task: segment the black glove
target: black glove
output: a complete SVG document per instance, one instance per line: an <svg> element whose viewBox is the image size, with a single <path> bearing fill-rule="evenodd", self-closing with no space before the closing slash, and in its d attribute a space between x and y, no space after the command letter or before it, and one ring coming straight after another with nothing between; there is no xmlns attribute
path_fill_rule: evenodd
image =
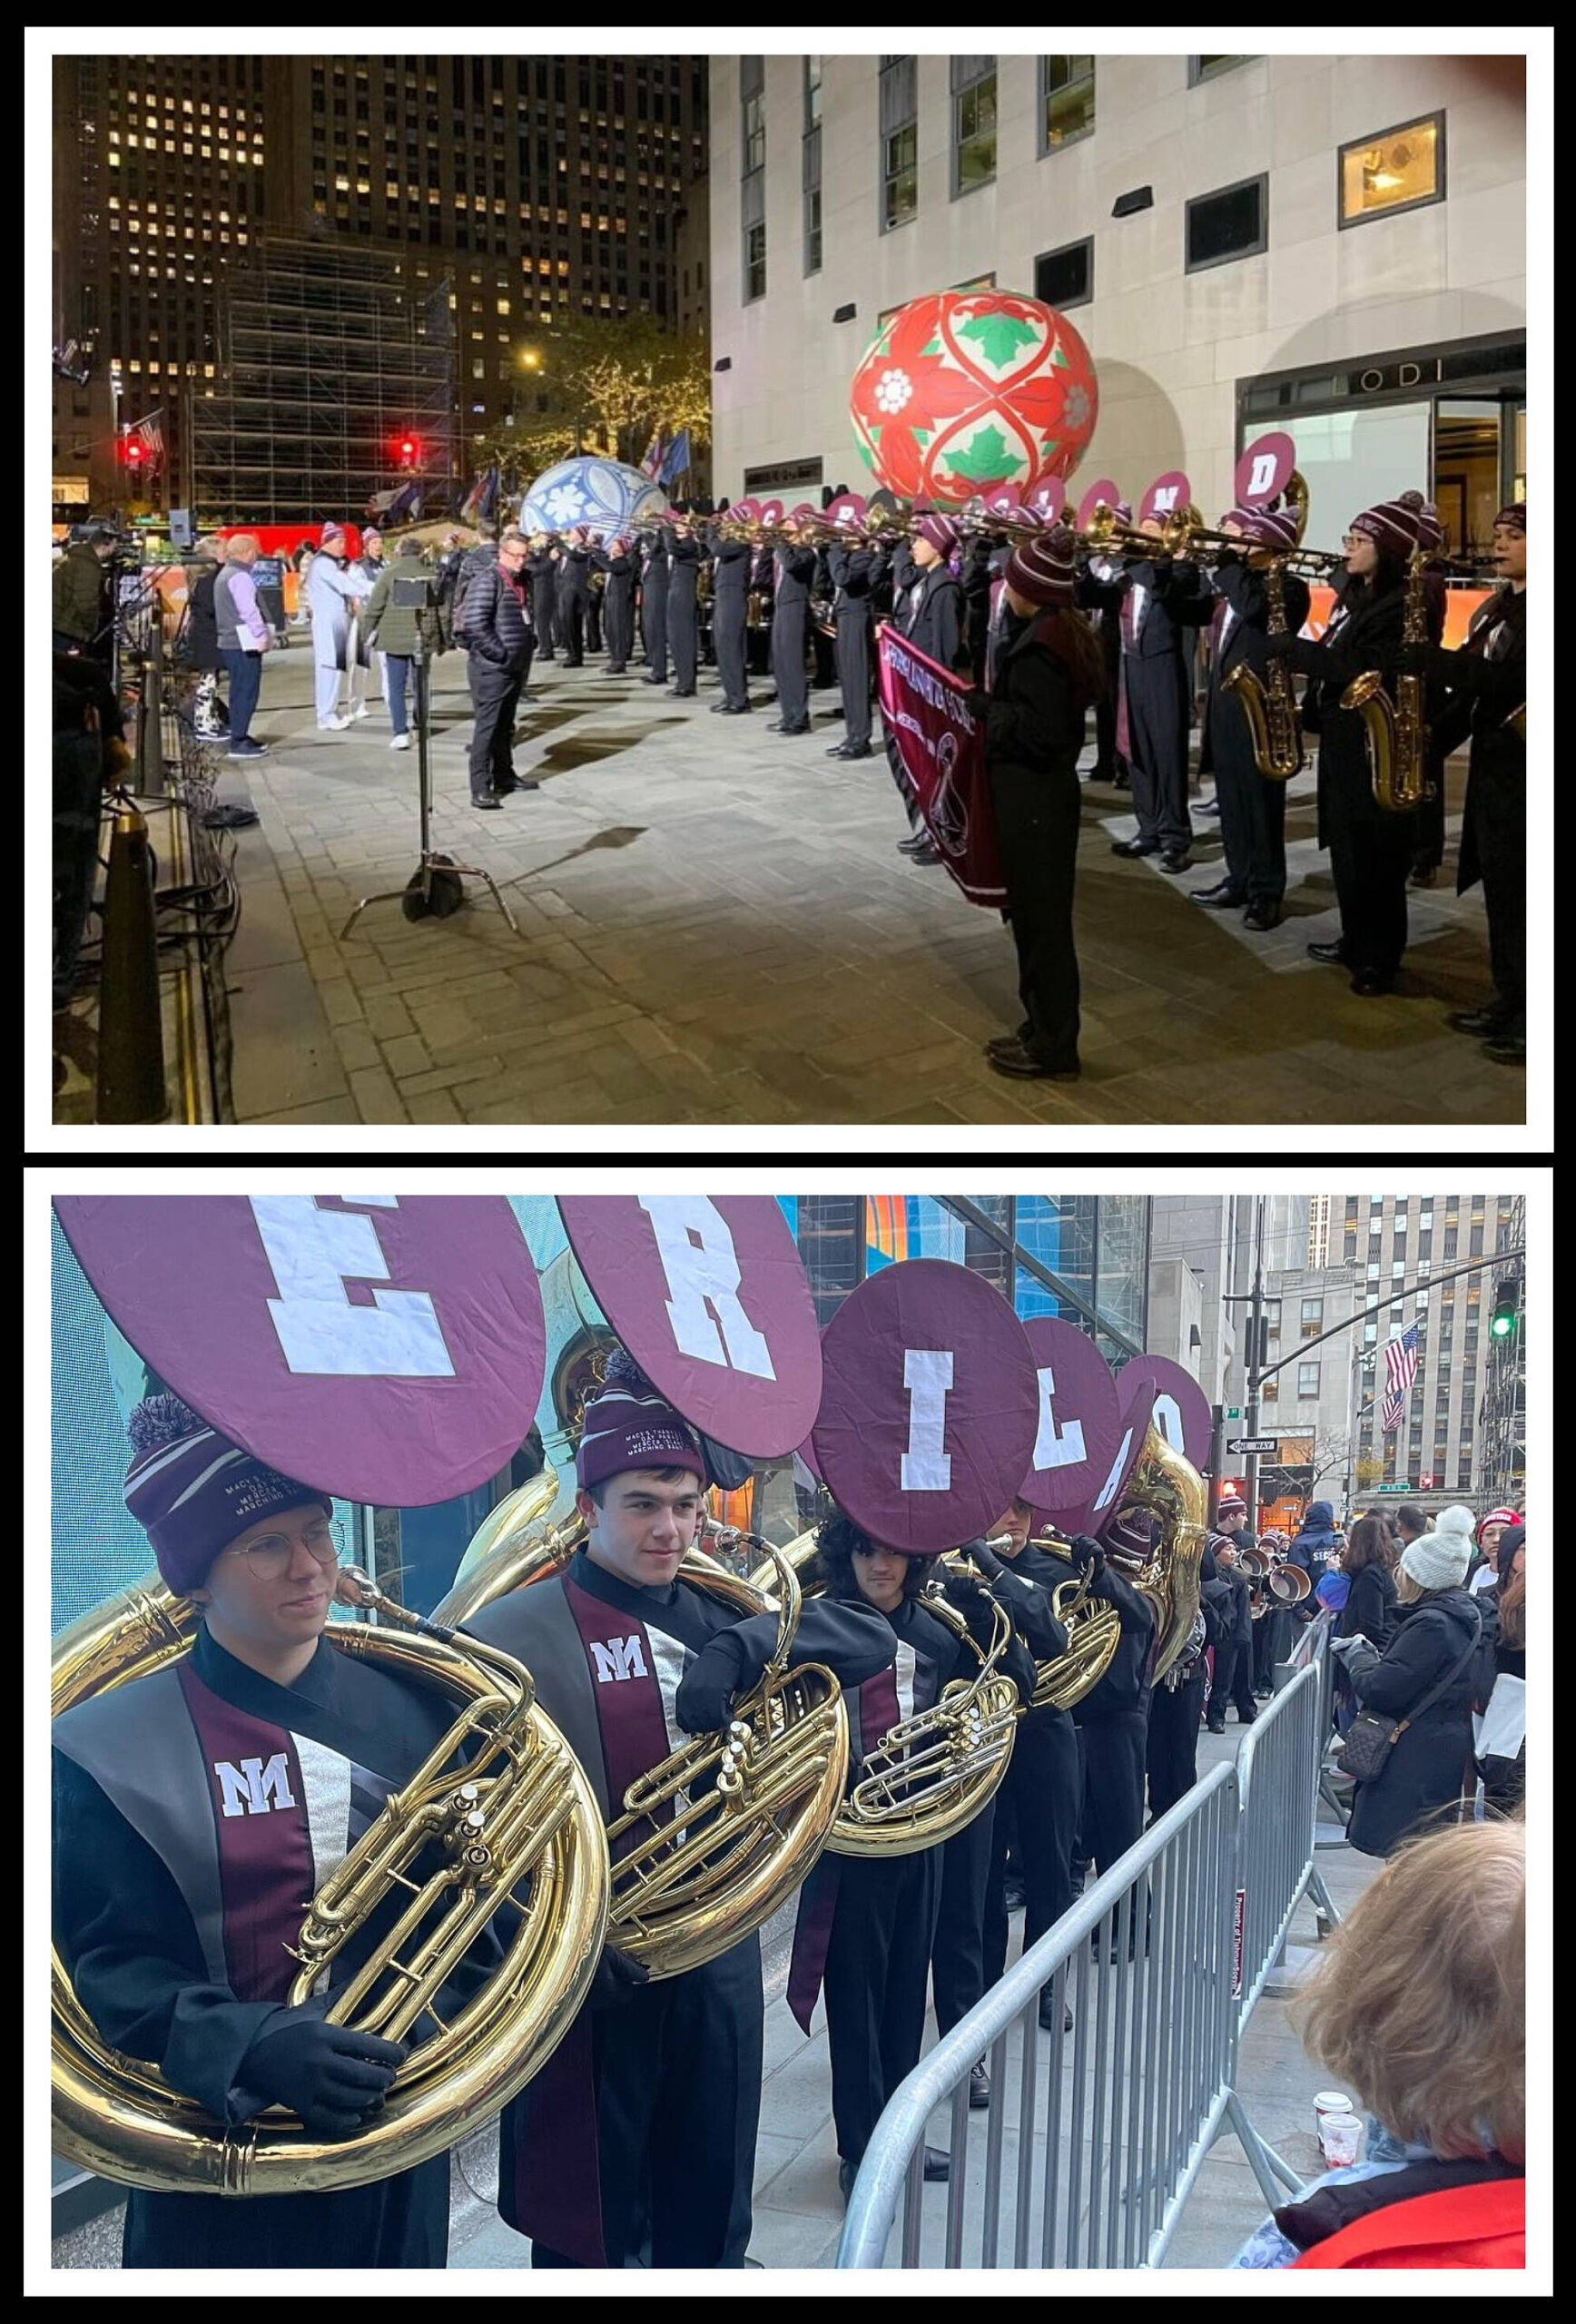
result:
<svg viewBox="0 0 1576 2324"><path fill-rule="evenodd" d="M993 1581L1000 1577L1004 1569L1001 1561L995 1551L989 1547L982 1536L961 1546L961 1553L969 1557L987 1580Z"/></svg>
<svg viewBox="0 0 1576 2324"><path fill-rule="evenodd" d="M318 2138L345 2137L382 2107L384 2095L409 2054L409 2045L325 2022L325 1998L283 2012L252 2043L241 2060L236 2080L266 2102L281 2103L298 2113L308 2132Z"/></svg>
<svg viewBox="0 0 1576 2324"><path fill-rule="evenodd" d="M1100 1544L1093 1538L1084 1533L1070 1538L1069 1546L1074 1559L1087 1579L1096 1578L1103 1571L1105 1565L1105 1555Z"/></svg>
<svg viewBox="0 0 1576 2324"><path fill-rule="evenodd" d="M989 1616L996 1602L987 1584L974 1576L961 1573L948 1573L942 1577L943 1590L948 1600L962 1612Z"/></svg>
<svg viewBox="0 0 1576 2324"><path fill-rule="evenodd" d="M1284 630L1269 634L1266 640L1266 648L1268 657L1276 659L1285 659L1295 640L1295 633Z"/></svg>
<svg viewBox="0 0 1576 2324"><path fill-rule="evenodd" d="M1399 651L1397 667L1400 674L1417 676L1437 676L1449 678L1454 659L1453 655L1424 641L1403 645Z"/></svg>
<svg viewBox="0 0 1576 2324"><path fill-rule="evenodd" d="M691 1735L709 1734L726 1727L732 1700L740 1685L742 1667L740 1645L729 1630L722 1630L701 1649L681 1682L674 1701L678 1723Z"/></svg>
<svg viewBox="0 0 1576 2324"><path fill-rule="evenodd" d="M641 1986L650 1981L651 1973L645 1966L609 1944L605 1944L585 2005L595 2014L621 2005Z"/></svg>

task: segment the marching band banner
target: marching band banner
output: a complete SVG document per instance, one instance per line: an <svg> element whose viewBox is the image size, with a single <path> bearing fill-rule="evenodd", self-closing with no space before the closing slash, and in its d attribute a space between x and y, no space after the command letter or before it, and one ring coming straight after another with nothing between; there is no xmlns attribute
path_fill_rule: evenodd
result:
<svg viewBox="0 0 1576 2324"><path fill-rule="evenodd" d="M885 721L927 829L951 878L970 902L999 910L1007 901L984 767L984 724L970 706L968 693L957 677L884 624L878 625L881 703Z"/></svg>

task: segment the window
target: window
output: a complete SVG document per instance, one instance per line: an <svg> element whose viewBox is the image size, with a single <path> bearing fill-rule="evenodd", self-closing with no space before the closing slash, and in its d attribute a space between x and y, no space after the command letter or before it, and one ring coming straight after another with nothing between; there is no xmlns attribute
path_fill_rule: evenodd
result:
<svg viewBox="0 0 1576 2324"><path fill-rule="evenodd" d="M1304 1336L1314 1336L1323 1329L1324 1301L1322 1297L1304 1297L1301 1302L1301 1328Z"/></svg>
<svg viewBox="0 0 1576 2324"><path fill-rule="evenodd" d="M743 115L741 219L744 241L744 297L746 301L764 295L766 283L764 190L763 57L741 57L740 82Z"/></svg>
<svg viewBox="0 0 1576 2324"><path fill-rule="evenodd" d="M822 261L821 126L821 58L808 56L804 61L804 123L802 171L803 253L803 271L807 276L821 270Z"/></svg>
<svg viewBox="0 0 1576 2324"><path fill-rule="evenodd" d="M1186 271L1198 271L1262 251L1267 247L1267 175L1263 174L1187 202Z"/></svg>
<svg viewBox="0 0 1576 2324"><path fill-rule="evenodd" d="M1189 56L1188 63L1188 84L1192 87L1228 71L1251 59L1246 55L1228 55L1203 56Z"/></svg>
<svg viewBox="0 0 1576 2324"><path fill-rule="evenodd" d="M917 119L916 58L910 56L883 58L880 82L880 119L882 146L882 231L886 231L912 219L917 212Z"/></svg>
<svg viewBox="0 0 1576 2324"><path fill-rule="evenodd" d="M1042 56L1040 60L1041 108L1040 153L1053 153L1066 143L1092 132L1095 120L1095 62L1092 56Z"/></svg>
<svg viewBox="0 0 1576 2324"><path fill-rule="evenodd" d="M957 197L994 181L996 154L996 60L992 57L955 57L951 61L953 114L952 192Z"/></svg>
<svg viewBox="0 0 1576 2324"><path fill-rule="evenodd" d="M1444 113L1441 112L1340 146L1338 155L1339 225L1344 228L1375 217L1427 205L1445 199Z"/></svg>
<svg viewBox="0 0 1576 2324"><path fill-rule="evenodd" d="M1279 1382L1278 1377L1266 1380L1261 1385L1261 1400L1265 1402L1278 1401Z"/></svg>
<svg viewBox="0 0 1576 2324"><path fill-rule="evenodd" d="M1297 1393L1299 1400L1316 1400L1319 1394L1321 1365L1318 1361L1298 1363L1297 1368Z"/></svg>
<svg viewBox="0 0 1576 2324"><path fill-rule="evenodd" d="M1035 263L1035 297L1059 310L1089 301L1092 298L1093 240L1092 236L1037 257Z"/></svg>

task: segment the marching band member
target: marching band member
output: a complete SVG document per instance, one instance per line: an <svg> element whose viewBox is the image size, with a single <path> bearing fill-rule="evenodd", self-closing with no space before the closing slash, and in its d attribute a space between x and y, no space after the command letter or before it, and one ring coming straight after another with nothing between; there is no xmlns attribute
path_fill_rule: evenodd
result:
<svg viewBox="0 0 1576 2324"><path fill-rule="evenodd" d="M1153 556L1128 559L1118 580L1103 583L1088 572L1079 587L1079 602L1100 610L1115 607L1120 615L1122 682L1134 808L1140 827L1135 839L1111 843L1114 854L1135 857L1159 854L1162 871L1177 874L1191 867L1191 830L1187 804L1187 758L1191 701L1191 649L1183 634L1204 617L1191 569L1177 570L1171 558L1157 549ZM1151 516L1138 529L1160 542L1164 527Z"/></svg>
<svg viewBox="0 0 1576 2324"><path fill-rule="evenodd" d="M590 536L585 527L574 527L566 537L557 581L556 624L563 645L565 667L580 667L584 658L584 630L587 602L591 547Z"/></svg>
<svg viewBox="0 0 1576 2324"><path fill-rule="evenodd" d="M557 556L550 537L541 534L534 538L527 563L532 624L537 637L537 660L549 661L555 659L557 576Z"/></svg>
<svg viewBox="0 0 1576 2324"><path fill-rule="evenodd" d="M498 2210L506 2223L531 2238L533 2268L624 2266L648 2222L653 2266L741 2267L751 2230L752 2180L760 2094L763 2003L758 1935L753 1934L716 1960L654 1982L610 1948L589 2002L549 2062L502 2116ZM476 1613L468 1628L527 1663L542 1706L580 1758L611 1819L632 1785L693 1736L723 1728L732 1697L755 1684L777 1643L775 1614L743 1618L676 1577L700 1521L707 1462L698 1435L619 1351L601 1393L587 1403L576 1470L587 1541L563 1570ZM893 1649L890 1631L867 1606L806 1602L796 1640L803 1659L822 1662L851 1689L889 1664Z"/></svg>
<svg viewBox="0 0 1576 2324"><path fill-rule="evenodd" d="M1229 1600L1222 1609L1221 1635L1214 1643L1213 1673L1206 1710L1207 1727L1212 1733L1224 1734L1226 1709L1234 1699L1239 1725L1252 1723L1257 1714L1252 1678L1253 1632L1250 1584L1240 1560L1240 1550L1251 1545L1252 1536L1246 1532L1246 1503L1239 1494L1223 1495L1217 1506L1217 1531L1208 1538L1207 1547L1213 1553L1216 1571L1229 1584Z"/></svg>
<svg viewBox="0 0 1576 2324"><path fill-rule="evenodd" d="M644 682L665 686L667 680L668 537L660 526L642 535L643 553L640 578L640 601L643 640L649 666Z"/></svg>
<svg viewBox="0 0 1576 2324"><path fill-rule="evenodd" d="M1127 751L1127 723L1120 680L1121 625L1118 606L1108 603L1094 608L1094 622L1104 653L1107 685L1096 706L1097 760L1090 779L1122 788L1130 788L1131 777ZM1088 568L1097 583L1109 584L1120 578L1120 566L1109 556L1091 556ZM1115 516L1123 525L1131 525L1131 506L1124 502L1116 504Z"/></svg>
<svg viewBox="0 0 1576 2324"><path fill-rule="evenodd" d="M920 517L911 542L899 545L893 562L893 625L921 651L964 678L970 668L965 645L966 611L962 589L949 563L960 546L957 529L948 517L932 511ZM891 734L885 736L889 763L911 822L911 836L898 842L898 850L921 863L935 864L942 860L922 824Z"/></svg>
<svg viewBox="0 0 1576 2324"><path fill-rule="evenodd" d="M1493 559L1502 579L1496 591L1475 610L1463 648L1403 647L1400 667L1436 678L1450 691L1447 704L1434 734L1443 753L1456 747L1470 729L1469 773L1457 881L1458 893L1482 879L1495 995L1486 1005L1453 1013L1448 1019L1453 1029L1483 1038L1484 1053L1500 1063L1524 1061L1525 920L1525 754L1524 726L1526 509L1522 502L1502 508L1495 518Z"/></svg>
<svg viewBox="0 0 1576 2324"><path fill-rule="evenodd" d="M846 2199L874 2125L892 2092L918 2062L922 2040L928 1974L941 1893L943 1848L933 1846L899 1856L822 1856L802 1887L788 1994L793 2016L808 2034L818 1987L824 1984L841 2187ZM918 1600L931 1562L875 1541L841 1511L817 1530L817 1561L832 1604L877 1610L890 1626L896 1655L851 1696L851 1787L866 1755L899 1721L932 1706L953 1679L969 1679L979 1667L971 1647L929 1614ZM1035 1686L1032 1657L1015 1636L1001 1663L1028 1702ZM947 1594L969 1614L990 1609L983 1585L953 1579ZM926 2148L923 2175L929 2180L947 2179L951 2162L944 2151Z"/></svg>
<svg viewBox="0 0 1576 2324"><path fill-rule="evenodd" d="M686 509L675 526L666 530L669 566L666 631L674 663L675 684L668 690L677 697L694 696L697 651L697 586L702 553Z"/></svg>
<svg viewBox="0 0 1576 2324"><path fill-rule="evenodd" d="M1423 537L1423 497L1414 491L1360 513L1345 540L1348 576L1323 637L1315 643L1285 633L1268 638L1267 650L1317 683L1310 691L1319 739L1318 787L1320 844L1328 848L1342 923L1338 940L1307 945L1310 957L1348 968L1353 993L1368 998L1391 991L1406 943L1406 882L1416 851L1416 815L1381 809L1374 797L1364 723L1359 712L1341 708L1342 693L1354 679L1376 667L1393 697L1403 642L1408 556Z"/></svg>
<svg viewBox="0 0 1576 2324"><path fill-rule="evenodd" d="M1146 1760L1150 1822L1157 1821L1197 1783L1197 1748L1208 1673L1207 1649L1218 1654L1235 1616L1231 1581L1218 1571L1213 1551L1207 1540L1200 1567L1200 1604L1188 1641L1168 1671L1152 1687L1146 1741Z"/></svg>
<svg viewBox="0 0 1576 2324"><path fill-rule="evenodd" d="M746 539L732 538L714 530L711 542L714 564L713 627L714 650L723 686L723 699L710 707L721 714L741 714L751 711L746 670L747 588L753 560L752 546Z"/></svg>
<svg viewBox="0 0 1576 2324"><path fill-rule="evenodd" d="M775 579L775 553L771 544L763 539L755 547L751 561L749 577L749 627L747 640L748 673L764 677L771 674L771 633Z"/></svg>
<svg viewBox="0 0 1576 2324"><path fill-rule="evenodd" d="M334 1649L325 1640L339 1556L330 1499L233 1445L172 1396L154 1395L133 1412L125 1497L171 1589L202 1608L202 1625L190 1657L80 1703L54 1720L54 1935L77 1996L105 2042L158 2067L172 2087L233 2127L279 2103L294 2110L314 2140L344 2137L375 2117L408 2046L325 2022L326 1996L288 2004L304 1904L449 1729L452 1706L414 1679ZM443 2153L409 2171L361 2187L251 2198L130 2189L122 2251L124 2268L443 2267L447 2251L449 2166ZM403 1900L393 1890L332 1971L340 1984L389 1933ZM455 2009L500 1956L489 1932L450 1977Z"/></svg>
<svg viewBox="0 0 1576 2324"><path fill-rule="evenodd" d="M827 552L828 571L834 591L835 647L836 665L844 720L844 740L828 750L826 756L845 760L871 757L871 681L872 594L882 574L886 561L882 551L869 543L858 546L842 539L831 543Z"/></svg>
<svg viewBox="0 0 1576 2324"><path fill-rule="evenodd" d="M1100 1543L1077 1535L1070 1547L1091 1566L1097 1592L1118 1609L1121 1633L1116 1653L1101 1679L1073 1709L1084 1772L1079 1836L1084 1856L1105 1873L1138 1841L1142 1832L1151 1664L1156 1620L1150 1605L1110 1564ZM1106 1528L1105 1541L1147 1561L1151 1548L1152 1521L1141 1512L1131 1520L1119 1513Z"/></svg>
<svg viewBox="0 0 1576 2324"><path fill-rule="evenodd" d="M815 549L804 539L803 524L792 527L788 538L776 548L771 656L780 715L767 729L792 735L810 732L805 656L807 606L816 564Z"/></svg>
<svg viewBox="0 0 1576 2324"><path fill-rule="evenodd" d="M606 550L600 553L597 562L606 577L605 608L609 675L624 675L633 645L633 615L634 567L627 537L620 535L610 540Z"/></svg>
<svg viewBox="0 0 1576 2324"><path fill-rule="evenodd" d="M1088 707L1098 696L1103 679L1098 642L1073 605L1075 536L1055 526L1011 552L1003 586L1001 634L994 655L990 695L970 697L986 722L986 769L1000 847L1025 1019L1017 1033L987 1043L987 1057L995 1071L1021 1078L1069 1078L1079 1074L1079 972L1072 930L1072 898L1080 810L1077 769Z"/></svg>
<svg viewBox="0 0 1576 2324"><path fill-rule="evenodd" d="M1246 712L1225 684L1232 670L1245 664L1263 680L1266 671L1266 567L1273 555L1296 547L1296 524L1292 515L1237 507L1223 517L1220 530L1243 539L1245 561L1226 557L1199 587L1204 605L1210 608L1208 684L1203 747L1209 751L1216 778L1225 862L1224 875L1214 887L1191 891L1191 901L1215 910L1246 906L1244 926L1265 932L1282 923L1285 875L1284 832L1286 784L1258 773ZM1288 574L1283 579L1286 625L1295 632L1305 622L1310 600L1307 584Z"/></svg>

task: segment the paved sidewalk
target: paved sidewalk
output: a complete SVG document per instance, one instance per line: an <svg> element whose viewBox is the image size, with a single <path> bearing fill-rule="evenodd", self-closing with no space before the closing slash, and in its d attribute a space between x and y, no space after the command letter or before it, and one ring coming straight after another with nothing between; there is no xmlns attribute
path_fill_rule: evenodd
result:
<svg viewBox="0 0 1576 2324"><path fill-rule="evenodd" d="M516 938L478 884L454 919L407 923L397 901L374 905L345 938L343 921L362 893L405 883L417 858L416 753L392 754L384 709L342 734L315 730L308 656L299 645L268 663L259 734L273 746L267 760L226 771L228 795L249 792L262 819L237 848L245 911L230 959L236 1113L242 1122L992 1124L1220 1121L1258 1122L1521 1121L1525 1081L1443 1028L1444 1010L1482 994L1487 967L1480 891L1458 901L1447 885L1414 897L1404 994L1361 1001L1301 949L1335 928L1327 861L1312 848L1312 777L1293 783L1287 832L1299 880L1284 929L1259 940L1187 903L1184 891L1217 877L1217 825L1200 822L1196 871L1180 881L1110 854L1108 841L1133 829L1123 793L1087 790L1076 912L1085 1000L1084 1076L1077 1084L1007 1083L988 1069L981 1045L1018 1019L1010 940L997 917L964 903L942 871L917 868L894 851L904 826L884 761L830 763L832 694L814 693L815 734L789 739L764 732L772 711L714 721L714 673L691 702L595 666L536 670L516 763L543 783L490 815L470 810L464 764L471 722L458 655L438 665L434 701L434 845L492 871L521 925ZM1463 775L1451 782L1452 865Z"/></svg>
<svg viewBox="0 0 1576 2324"><path fill-rule="evenodd" d="M766 2268L830 2268L834 2260L842 2219L822 2004L807 2041L787 2011L785 1915L765 1943L767 2004L761 2132L757 2146L751 2259ZM1285 1974L1272 1978L1251 2017L1241 2053L1238 2090L1254 2126L1293 2168L1315 2175L1322 2166L1314 2132L1313 2095L1329 2078L1307 2061L1286 2017L1286 1996L1315 1939L1313 1908L1305 1899L1293 1921ZM1237 2140L1226 2134L1206 2161L1174 2234L1167 2263L1169 2268L1222 2268L1267 2209ZM449 2267L517 2269L528 2265L528 2245L468 2194L468 2210L456 2217ZM1345 1910L1378 1867L1343 1846L1320 1853L1319 1866L1338 1911ZM1242 1733L1233 1720L1223 1738L1200 1733L1199 1773L1236 1754ZM982 2199L985 2116L970 2120L970 2211ZM466 2170L473 2185L490 2189L495 2160L484 2138ZM939 2235L944 2221L946 2189L929 2190L926 2236ZM949 2144L949 2122L944 2109L930 2123L931 2143ZM1021 1937L1021 1915L1014 1915L1009 1949L1016 1958ZM895 2266L900 2240L894 2230L887 2264ZM927 2020L926 2048L937 2038L932 2014Z"/></svg>

